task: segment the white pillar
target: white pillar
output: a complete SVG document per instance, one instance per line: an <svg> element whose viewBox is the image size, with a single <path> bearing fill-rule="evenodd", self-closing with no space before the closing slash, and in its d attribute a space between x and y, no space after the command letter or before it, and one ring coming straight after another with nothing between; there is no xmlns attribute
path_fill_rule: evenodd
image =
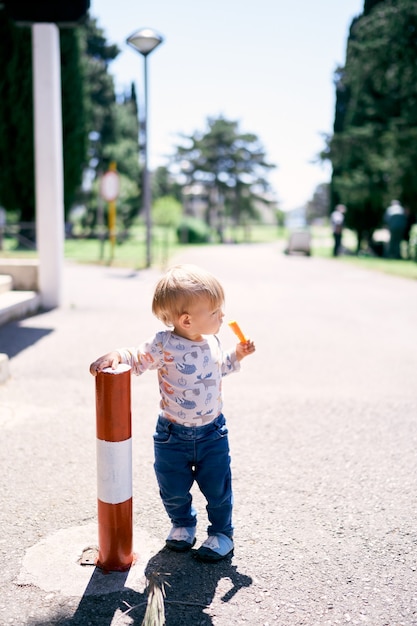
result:
<svg viewBox="0 0 417 626"><path fill-rule="evenodd" d="M54 24L41 24L32 25L33 88L34 110L35 177L36 215L36 231L39 260L39 286L42 304L47 309L60 306L62 293L62 278L64 247L64 205L62 119L59 28Z"/></svg>

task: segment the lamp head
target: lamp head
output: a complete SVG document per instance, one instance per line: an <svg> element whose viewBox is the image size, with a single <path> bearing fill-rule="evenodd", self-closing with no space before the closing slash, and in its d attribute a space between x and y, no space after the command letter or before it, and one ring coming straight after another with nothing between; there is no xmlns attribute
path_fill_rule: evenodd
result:
<svg viewBox="0 0 417 626"><path fill-rule="evenodd" d="M142 28L137 31L127 38L127 43L138 52L145 56L152 52L155 48L163 42L163 37L154 30L150 28Z"/></svg>

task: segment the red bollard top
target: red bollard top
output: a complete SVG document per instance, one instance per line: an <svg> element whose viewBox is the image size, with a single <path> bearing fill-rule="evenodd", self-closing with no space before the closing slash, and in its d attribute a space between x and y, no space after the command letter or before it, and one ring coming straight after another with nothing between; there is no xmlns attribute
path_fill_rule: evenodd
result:
<svg viewBox="0 0 417 626"><path fill-rule="evenodd" d="M96 410L97 438L101 440L112 442L124 441L131 438L131 379L130 366L125 364L119 364L116 370L108 368L97 374L96 379Z"/></svg>

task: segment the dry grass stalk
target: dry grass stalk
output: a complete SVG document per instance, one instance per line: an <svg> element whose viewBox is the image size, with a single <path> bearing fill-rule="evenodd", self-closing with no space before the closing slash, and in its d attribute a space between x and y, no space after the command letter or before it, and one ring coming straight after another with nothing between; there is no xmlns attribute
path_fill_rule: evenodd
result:
<svg viewBox="0 0 417 626"><path fill-rule="evenodd" d="M165 593L165 584L163 580L159 581L159 574L157 573L150 576L148 586L148 595L147 606L143 621L142 622L142 626L165 626L165 607L164 603Z"/></svg>

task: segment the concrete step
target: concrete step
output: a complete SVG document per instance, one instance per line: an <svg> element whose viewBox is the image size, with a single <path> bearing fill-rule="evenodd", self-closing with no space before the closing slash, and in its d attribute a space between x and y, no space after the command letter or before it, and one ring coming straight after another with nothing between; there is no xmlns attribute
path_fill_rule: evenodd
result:
<svg viewBox="0 0 417 626"><path fill-rule="evenodd" d="M13 281L11 276L9 275L0 274L0 294L9 291L13 288Z"/></svg>
<svg viewBox="0 0 417 626"><path fill-rule="evenodd" d="M35 313L39 310L41 302L39 293L33 291L7 291L0 294L0 326L10 321L24 318Z"/></svg>
<svg viewBox="0 0 417 626"><path fill-rule="evenodd" d="M4 258L0 258L0 274L5 275L9 275L12 277L13 285L13 289L26 291L31 290L38 291L39 289L38 281L39 267L39 261L35 259Z"/></svg>

